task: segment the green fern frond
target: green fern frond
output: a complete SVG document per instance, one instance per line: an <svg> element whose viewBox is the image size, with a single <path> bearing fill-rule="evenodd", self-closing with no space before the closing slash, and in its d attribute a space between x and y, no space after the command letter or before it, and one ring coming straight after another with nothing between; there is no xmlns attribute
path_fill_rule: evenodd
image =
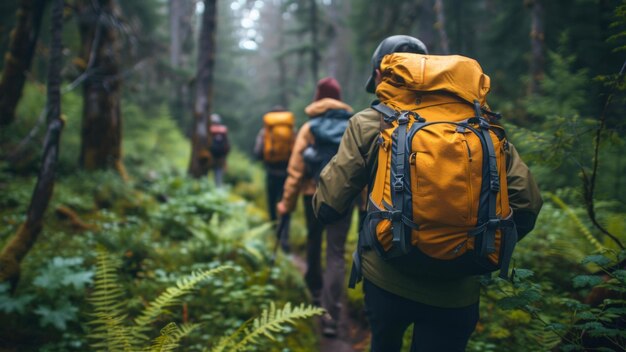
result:
<svg viewBox="0 0 626 352"><path fill-rule="evenodd" d="M146 337L143 333L150 329L149 325L154 322L157 317L162 313L165 308L175 305L179 303L179 298L186 294L190 293L199 283L209 278L225 271L235 269L231 266L222 266L208 271L198 271L191 274L178 280L176 286L170 287L155 300L149 304L140 316L135 319L136 326L133 336L145 339Z"/></svg>
<svg viewBox="0 0 626 352"><path fill-rule="evenodd" d="M212 351L219 352L227 350L235 352L243 350L251 344L259 342L259 338L265 336L271 340L275 340L274 334L283 332L286 324L296 325L296 320L305 319L326 313L324 309L310 305L305 307L304 303L297 307L292 308L289 302L281 309L277 309L273 301L269 308L264 310L260 317L252 321L251 328L247 327L248 323L244 324L243 330L236 332L228 337L222 339ZM234 341L241 335L244 337L238 342Z"/></svg>
<svg viewBox="0 0 626 352"><path fill-rule="evenodd" d="M574 223L580 230L585 238L595 247L597 251L604 251L606 248L596 239L588 228L584 225L582 221L575 213L561 198L556 195L552 193L547 193L553 202L566 212L566 213Z"/></svg>
<svg viewBox="0 0 626 352"><path fill-rule="evenodd" d="M537 319L533 319L530 324L528 328L528 336L532 338L538 345L542 351L550 351L554 349L562 340L560 336L551 329L547 329L545 323L541 320Z"/></svg>
<svg viewBox="0 0 626 352"><path fill-rule="evenodd" d="M161 335L153 340L152 346L150 347L149 351L154 352L167 352L174 351L178 346L179 341L184 337L190 334L194 330L199 327L199 324L184 324L179 327L174 323L170 323L161 330Z"/></svg>
<svg viewBox="0 0 626 352"><path fill-rule="evenodd" d="M91 345L94 350L121 351L129 351L135 349L131 339L129 339L129 332L125 324L127 317L124 313L124 308L126 304L123 291L118 283L117 269L119 268L119 262L115 260L102 248L98 248L96 271L94 282L94 290L88 300L93 307L93 313L91 314L94 318L88 322L88 325L93 326L87 338L91 340Z"/></svg>

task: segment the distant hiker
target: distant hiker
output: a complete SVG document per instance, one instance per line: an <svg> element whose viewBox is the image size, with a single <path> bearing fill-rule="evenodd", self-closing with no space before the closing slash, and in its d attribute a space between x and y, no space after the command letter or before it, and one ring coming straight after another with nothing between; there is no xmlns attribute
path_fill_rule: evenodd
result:
<svg viewBox="0 0 626 352"><path fill-rule="evenodd" d="M222 122L220 115L213 113L210 118L211 118L210 134L211 134L211 142L210 151L213 157L213 162L214 178L216 187L221 187L223 184L224 171L226 166L226 159L230 150L230 146L228 138L228 129Z"/></svg>
<svg viewBox="0 0 626 352"><path fill-rule="evenodd" d="M500 269L505 278L514 244L533 229L542 201L535 181L513 145L507 141L504 130L496 124L498 116L490 111L486 103L490 81L476 61L460 56L429 56L423 43L416 38L400 35L384 39L373 54L371 74L365 89L380 99L351 118L337 154L322 172L313 202L318 219L324 223L331 223L349 213L354 198L366 185L370 185L368 212L359 236L359 249L355 252L350 286L354 286L362 274L364 280L365 308L372 332L371 352L400 352L404 333L410 324L414 324L411 351L464 351L479 318L479 275Z"/></svg>
<svg viewBox="0 0 626 352"><path fill-rule="evenodd" d="M271 111L267 113L263 116L263 126L257 135L254 150L255 156L264 162L266 173L266 188L269 214L272 222L277 225L276 205L282 197L284 183L287 177L287 168L295 140L295 118L293 114L280 105L273 107ZM289 250L289 222L290 218L288 214L281 218L283 232L278 234L282 249L287 253Z"/></svg>
<svg viewBox="0 0 626 352"><path fill-rule="evenodd" d="M329 315L322 320L324 335L336 337L345 272L344 247L351 220L351 214L347 214L334 223L326 225L326 269L323 275L321 261L322 235L325 226L316 219L312 206L312 199L321 170L335 155L353 109L342 101L339 83L333 78L327 77L318 82L313 102L304 109L310 119L299 130L288 168L288 177L285 183L283 196L277 207L279 214L288 214L294 210L299 193L303 194L307 227L307 269L305 280L313 298L315 304L320 305L328 311Z"/></svg>

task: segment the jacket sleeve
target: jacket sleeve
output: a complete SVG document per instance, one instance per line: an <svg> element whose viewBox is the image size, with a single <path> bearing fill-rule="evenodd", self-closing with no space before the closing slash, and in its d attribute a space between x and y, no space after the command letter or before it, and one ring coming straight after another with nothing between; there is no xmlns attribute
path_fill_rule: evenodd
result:
<svg viewBox="0 0 626 352"><path fill-rule="evenodd" d="M368 183L369 173L373 166L372 163L377 152L374 141L379 131L379 115L372 110L370 113L360 113L352 117L343 136L337 153L322 171L317 189L313 199L313 203L317 218L323 223L331 223L339 219L350 207L355 198Z"/></svg>
<svg viewBox="0 0 626 352"><path fill-rule="evenodd" d="M305 123L300 129L296 137L293 149L289 161L287 170L288 175L284 185L282 201L283 201L288 211L293 211L296 206L297 199L301 189L305 174L305 163L302 154L309 144L313 142L313 137L310 132L310 127L309 123Z"/></svg>
<svg viewBox="0 0 626 352"><path fill-rule="evenodd" d="M539 189L528 167L521 158L515 147L509 143L507 163L507 181L508 187L509 203L513 211L513 218L517 228L518 234L519 241L534 228L536 220L543 203Z"/></svg>

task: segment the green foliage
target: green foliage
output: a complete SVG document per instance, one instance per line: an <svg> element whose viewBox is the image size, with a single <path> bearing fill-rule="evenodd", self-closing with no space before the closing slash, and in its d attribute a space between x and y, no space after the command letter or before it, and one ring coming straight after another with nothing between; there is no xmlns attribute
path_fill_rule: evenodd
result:
<svg viewBox="0 0 626 352"><path fill-rule="evenodd" d="M147 305L143 313L133 320L134 324L128 327L127 305L123 297L123 293L116 273L118 265L105 251L99 251L94 291L90 299L94 309L93 318L89 323L92 327L92 331L88 336L92 341L91 347L96 350L121 351L130 351L139 350L149 338L147 335L152 329L151 325L157 321L157 317L163 313L167 307L179 304L181 296L191 294L198 284L228 270L233 270L233 267L221 266L212 270L195 272L178 280L176 286L170 287L155 300ZM253 344L257 344L263 336L275 341L276 335L290 331L285 328L286 324L295 325L297 320L323 314L323 309L302 304L294 308L288 303L281 309L277 309L272 301L269 308L263 311L260 317L248 324L244 324L237 332L223 339L212 351L223 351L226 347L230 351L244 350ZM179 327L174 323L169 323L160 331L160 335L152 340L149 351L172 351L177 348L180 340L199 328L199 324L184 324Z"/></svg>
<svg viewBox="0 0 626 352"><path fill-rule="evenodd" d="M580 114L580 111L586 103L586 88L589 81L588 70L582 69L575 71L572 70L576 59L573 55L566 56L563 52L548 52L548 57L550 64L548 71L541 83L542 94L530 97L527 104L527 108L528 112L537 116L544 117L548 119L558 117L570 119Z"/></svg>
<svg viewBox="0 0 626 352"><path fill-rule="evenodd" d="M133 104L124 104L122 113L124 117L124 159L131 172L147 172L153 170L164 172L170 172L174 170L180 170L186 167L190 153L190 144L176 124L165 105L150 108L147 112L140 106Z"/></svg>
<svg viewBox="0 0 626 352"><path fill-rule="evenodd" d="M199 326L196 324L184 324L179 326L174 323L170 323L160 330L161 335L153 340L153 342L149 350L162 352L173 351L179 346L178 342L184 337L190 334L194 330L198 329Z"/></svg>
<svg viewBox="0 0 626 352"><path fill-rule="evenodd" d="M0 283L0 311L7 313L24 313L27 308L28 304L34 300L35 296L31 294L26 294L13 297L10 293L10 283Z"/></svg>
<svg viewBox="0 0 626 352"><path fill-rule="evenodd" d="M511 350L551 350L558 346L560 350L582 350L591 339L600 337L607 340L615 350L622 350L626 339L626 333L621 329L619 323L626 312L626 303L623 299L606 298L597 306L592 306L575 299L561 296L551 288L551 282L533 282L529 280L533 275L532 271L516 269L511 283L497 279L489 285L486 297L488 302L493 299L498 306L509 313L504 323L500 323L500 329L490 323L487 328L490 339L513 338L517 340L512 346ZM609 270L626 252L617 253L613 251L612 258L599 254L589 256L583 260L581 264L594 263L602 268L606 276L594 275L577 275L572 280L574 289L600 289L622 298L626 291L626 283L623 270ZM482 337L470 344L470 350L483 351L488 344ZM527 329L523 335L507 328L515 321L518 328L521 323Z"/></svg>
<svg viewBox="0 0 626 352"><path fill-rule="evenodd" d="M77 322L79 309L76 305L76 300L84 294L87 286L91 284L94 273L91 269L83 269L83 258L77 257L69 258L55 257L50 260L46 266L41 267L32 282L32 289L12 295L8 291L8 284L0 284L0 312L7 314L15 314L23 317L32 311L38 318L38 322L41 327L51 326L60 331L68 330L68 324Z"/></svg>
<svg viewBox="0 0 626 352"><path fill-rule="evenodd" d="M190 294L197 285L211 277L231 268L225 266L209 271L195 272L188 276L180 279L174 287L170 287L154 301L148 304L144 312L134 320L134 326L127 326L128 315L123 291L116 272L119 265L102 250L100 250L96 274L95 288L90 298L93 308L93 318L89 323L92 327L92 331L88 336L92 341L92 346L95 350L122 351L138 350L142 344L142 340L149 340L145 334L151 330L148 324L152 324L165 308L179 303L179 297ZM173 348L182 337L188 334L194 329L190 325L179 328L174 325L168 325L161 332L161 337L154 342L154 346Z"/></svg>
<svg viewBox="0 0 626 352"><path fill-rule="evenodd" d="M273 301L269 308L263 311L260 317L255 319L250 323L246 324L238 331L232 335L221 340L216 347L212 349L213 352L230 351L236 352L245 350L251 344L258 343L260 338L264 336L274 341L276 339L275 334L285 332L285 324L295 325L297 319L306 319L314 316L323 314L324 310L318 307L301 305L293 308L288 302L282 309L277 309Z"/></svg>

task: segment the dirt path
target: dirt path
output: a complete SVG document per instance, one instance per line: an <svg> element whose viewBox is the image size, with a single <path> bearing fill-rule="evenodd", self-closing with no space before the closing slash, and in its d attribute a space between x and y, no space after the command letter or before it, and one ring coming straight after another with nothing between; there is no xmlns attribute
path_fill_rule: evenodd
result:
<svg viewBox="0 0 626 352"><path fill-rule="evenodd" d="M317 331L320 336L320 341L319 352L359 352L364 351L367 346L369 339L369 333L362 323L353 319L348 313L346 297L344 295L342 304L345 308L341 310L341 315L339 323L339 335L335 338L327 338L321 335L321 328L318 323ZM295 254L291 254L291 260L303 275L306 270L306 264L305 259Z"/></svg>

